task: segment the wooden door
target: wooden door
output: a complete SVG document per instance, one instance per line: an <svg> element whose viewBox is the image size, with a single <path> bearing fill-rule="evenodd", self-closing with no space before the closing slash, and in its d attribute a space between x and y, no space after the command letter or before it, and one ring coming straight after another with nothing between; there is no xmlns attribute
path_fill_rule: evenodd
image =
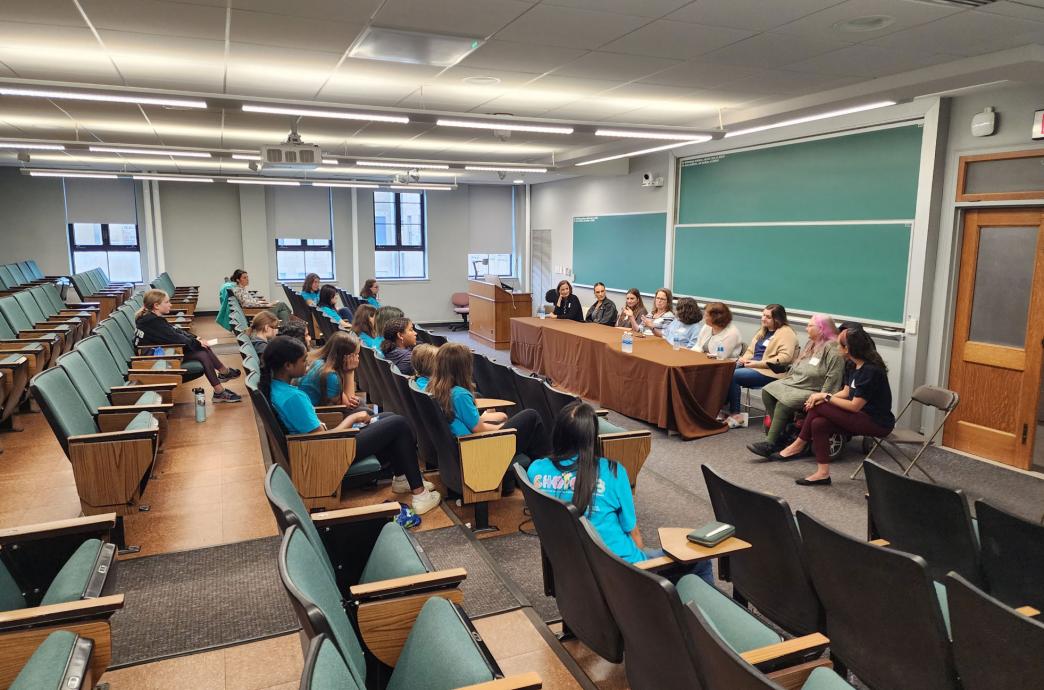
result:
<svg viewBox="0 0 1044 690"><path fill-rule="evenodd" d="M949 381L949 387L961 395L960 403L944 429L944 442L947 446L1026 469L1030 467L1035 436L1044 334L1044 209L998 209L970 211L964 216L963 237Z"/></svg>

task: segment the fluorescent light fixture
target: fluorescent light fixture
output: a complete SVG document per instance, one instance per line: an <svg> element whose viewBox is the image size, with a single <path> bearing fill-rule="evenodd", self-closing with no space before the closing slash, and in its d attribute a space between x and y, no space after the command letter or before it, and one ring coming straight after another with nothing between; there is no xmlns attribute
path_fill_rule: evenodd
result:
<svg viewBox="0 0 1044 690"><path fill-rule="evenodd" d="M896 105L895 100L880 101L839 110L816 114L749 128L726 132L725 138L729 138L773 129L792 125L805 123L885 107Z"/></svg>
<svg viewBox="0 0 1044 690"><path fill-rule="evenodd" d="M213 156L208 152L192 151L188 151L169 149L153 149L124 147L94 146L89 146L89 151L94 152L114 153L153 156L168 156L198 158L210 158Z"/></svg>
<svg viewBox="0 0 1044 690"><path fill-rule="evenodd" d="M355 165L366 167L377 167L401 169L412 169L449 170L449 164L424 163L399 161L375 161L357 160Z"/></svg>
<svg viewBox="0 0 1044 690"><path fill-rule="evenodd" d="M623 138L654 139L657 140L684 140L695 143L703 142L709 140L711 136L705 134L659 131L643 131L608 129L596 129L595 135L600 136Z"/></svg>
<svg viewBox="0 0 1044 690"><path fill-rule="evenodd" d="M364 113L337 111L306 109L287 107L252 105L242 105L242 111L261 113L323 118L408 124L410 119L404 116L394 116L371 113Z"/></svg>
<svg viewBox="0 0 1044 690"><path fill-rule="evenodd" d="M117 179L117 174L97 173L82 173L55 171L31 170L29 172L30 176L39 177L83 178L104 179Z"/></svg>
<svg viewBox="0 0 1044 690"><path fill-rule="evenodd" d="M325 165L339 165L340 161L336 159L330 159L324 158L320 161Z"/></svg>
<svg viewBox="0 0 1044 690"><path fill-rule="evenodd" d="M574 127L562 126L515 124L508 122L481 121L446 119L438 119L435 123L439 126L493 130L500 130L560 134L573 134Z"/></svg>
<svg viewBox="0 0 1044 690"><path fill-rule="evenodd" d="M546 173L548 168L526 167L513 167L495 166L473 165L466 165L464 170L471 171L508 172L519 173L525 173L529 172L538 173Z"/></svg>
<svg viewBox="0 0 1044 690"><path fill-rule="evenodd" d="M349 49L348 56L354 58L445 67L453 66L484 43L483 39L425 32L409 31L369 26L355 40Z"/></svg>
<svg viewBox="0 0 1044 690"><path fill-rule="evenodd" d="M250 178L227 178L226 183L239 184L268 185L279 186L300 186L300 181L282 180L274 180Z"/></svg>
<svg viewBox="0 0 1044 690"><path fill-rule="evenodd" d="M174 176L152 175L133 175L134 180L160 181L183 182L212 183L214 178L186 176Z"/></svg>
<svg viewBox="0 0 1044 690"><path fill-rule="evenodd" d="M656 147L614 155L582 162L574 164L577 166L584 166L614 160L642 155L694 144L701 142L691 141L685 141ZM709 140L709 135L704 141Z"/></svg>
<svg viewBox="0 0 1044 690"><path fill-rule="evenodd" d="M63 145L55 144L31 143L8 142L0 142L0 149L13 149L36 150L51 150L62 151L66 149Z"/></svg>
<svg viewBox="0 0 1044 690"><path fill-rule="evenodd" d="M413 184L409 185L388 185L389 189L408 191L427 190L432 191L449 190L457 188L453 185L432 185Z"/></svg>
<svg viewBox="0 0 1044 690"><path fill-rule="evenodd" d="M260 155L250 154L232 154L231 158L235 160L254 161L260 161L261 159Z"/></svg>
<svg viewBox="0 0 1044 690"><path fill-rule="evenodd" d="M0 86L0 95L22 96L61 99L107 102L114 102L191 108L207 108L207 104L204 100L158 97L139 95L122 95L82 92Z"/></svg>
<svg viewBox="0 0 1044 690"><path fill-rule="evenodd" d="M524 184L525 182L524 180L520 179L516 179L511 182L514 184Z"/></svg>
<svg viewBox="0 0 1044 690"><path fill-rule="evenodd" d="M380 187L380 185L372 183L340 182L312 182L313 187L353 188L375 189Z"/></svg>

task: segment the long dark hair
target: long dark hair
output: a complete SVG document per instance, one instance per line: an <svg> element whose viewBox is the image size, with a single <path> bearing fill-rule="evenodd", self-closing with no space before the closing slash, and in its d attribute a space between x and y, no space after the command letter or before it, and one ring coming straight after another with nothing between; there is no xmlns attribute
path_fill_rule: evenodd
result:
<svg viewBox="0 0 1044 690"><path fill-rule="evenodd" d="M259 389L267 399L271 402L271 386L274 372L281 371L286 364L295 362L307 354L307 349L301 341L289 336L281 335L270 340L262 354L263 366L260 374Z"/></svg>
<svg viewBox="0 0 1044 690"><path fill-rule="evenodd" d="M762 309L770 312L773 322L773 327L771 330L774 332L784 326L789 325L788 318L785 308L779 304L774 303L767 305ZM755 340L761 340L766 334L766 329L762 326L757 333Z"/></svg>
<svg viewBox="0 0 1044 690"><path fill-rule="evenodd" d="M355 333L360 334L365 333L371 337L375 337L374 327L371 323L371 318L375 316L377 311L372 305L366 304L360 304L355 311L352 325L352 329Z"/></svg>
<svg viewBox="0 0 1044 690"><path fill-rule="evenodd" d="M594 409L588 404L581 401L576 401L565 406L556 415L552 437L553 450L550 459L559 471L575 470L576 474L572 502L581 514L586 514L591 504L599 479L599 455L597 451L598 435L598 424ZM616 474L616 464L610 461L611 471ZM575 455L577 459L575 464L569 463Z"/></svg>
<svg viewBox="0 0 1044 690"><path fill-rule="evenodd" d="M471 349L461 343L449 342L439 348L435 360L435 371L431 378L427 391L436 401L448 419L452 420L456 416L452 404L451 394L453 386L460 386L474 393L472 370L473 362Z"/></svg>
<svg viewBox="0 0 1044 690"><path fill-rule="evenodd" d="M389 353L397 348L397 336L407 330L411 322L408 318L397 318L388 322L385 326L382 333L383 339L380 347L386 357Z"/></svg>
<svg viewBox="0 0 1044 690"><path fill-rule="evenodd" d="M319 296L317 306L325 306L333 308L333 299L338 296L338 291L336 287L332 285L326 284L320 288Z"/></svg>
<svg viewBox="0 0 1044 690"><path fill-rule="evenodd" d="M247 271L240 269L235 269L231 276L230 282L237 283L243 274L247 273Z"/></svg>
<svg viewBox="0 0 1044 690"><path fill-rule="evenodd" d="M319 275L315 273L310 273L306 275L306 276L302 285L302 291L306 291L311 292L311 288L313 284L317 283L321 280Z"/></svg>
<svg viewBox="0 0 1044 690"><path fill-rule="evenodd" d="M365 281L363 286L360 292L360 296L366 298L375 296L372 288L378 281L374 278L370 278Z"/></svg>
<svg viewBox="0 0 1044 690"><path fill-rule="evenodd" d="M841 332L839 339L846 349L850 358L859 359L876 366L887 372L887 367L877 350L874 342L862 328L849 328Z"/></svg>

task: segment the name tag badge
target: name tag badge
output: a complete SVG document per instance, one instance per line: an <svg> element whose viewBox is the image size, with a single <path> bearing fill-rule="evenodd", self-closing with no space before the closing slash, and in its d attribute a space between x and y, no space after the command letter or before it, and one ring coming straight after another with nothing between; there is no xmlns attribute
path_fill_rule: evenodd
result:
<svg viewBox="0 0 1044 690"><path fill-rule="evenodd" d="M809 361L810 365L813 366L818 366L820 362L820 358L818 357L812 357Z"/></svg>

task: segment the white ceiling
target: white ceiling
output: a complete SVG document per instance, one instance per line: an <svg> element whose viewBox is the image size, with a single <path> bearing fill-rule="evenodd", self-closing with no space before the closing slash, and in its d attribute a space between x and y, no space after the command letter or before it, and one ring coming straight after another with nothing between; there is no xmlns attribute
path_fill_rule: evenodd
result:
<svg viewBox="0 0 1044 690"><path fill-rule="evenodd" d="M708 127L723 119L727 124L837 101L885 93L890 79L904 85L903 97L917 94L916 83L939 85L937 67L964 60L945 74L958 87L962 74L974 81L976 58L1030 44L1044 44L1044 0L1001 0L979 10L915 0L212 0L0 0L0 80L197 93L225 103L203 111L0 96L0 138L13 138L252 150L285 138L291 117L242 113L235 102L252 99L482 115L506 112L521 117L653 126ZM429 124L384 125L304 118L299 125L302 136L335 155L548 164L596 150L624 151L643 146L580 134L569 136L516 133L504 142L487 132L439 128ZM449 69L347 58L349 46L368 25L464 35L484 39L486 44ZM835 27L841 22L877 14L892 20L875 31L845 32ZM58 154L40 164L82 167L90 162ZM189 163L168 161L164 169L198 170ZM496 84L470 84L464 79L499 78ZM14 164L13 155L1 154L0 163Z"/></svg>

